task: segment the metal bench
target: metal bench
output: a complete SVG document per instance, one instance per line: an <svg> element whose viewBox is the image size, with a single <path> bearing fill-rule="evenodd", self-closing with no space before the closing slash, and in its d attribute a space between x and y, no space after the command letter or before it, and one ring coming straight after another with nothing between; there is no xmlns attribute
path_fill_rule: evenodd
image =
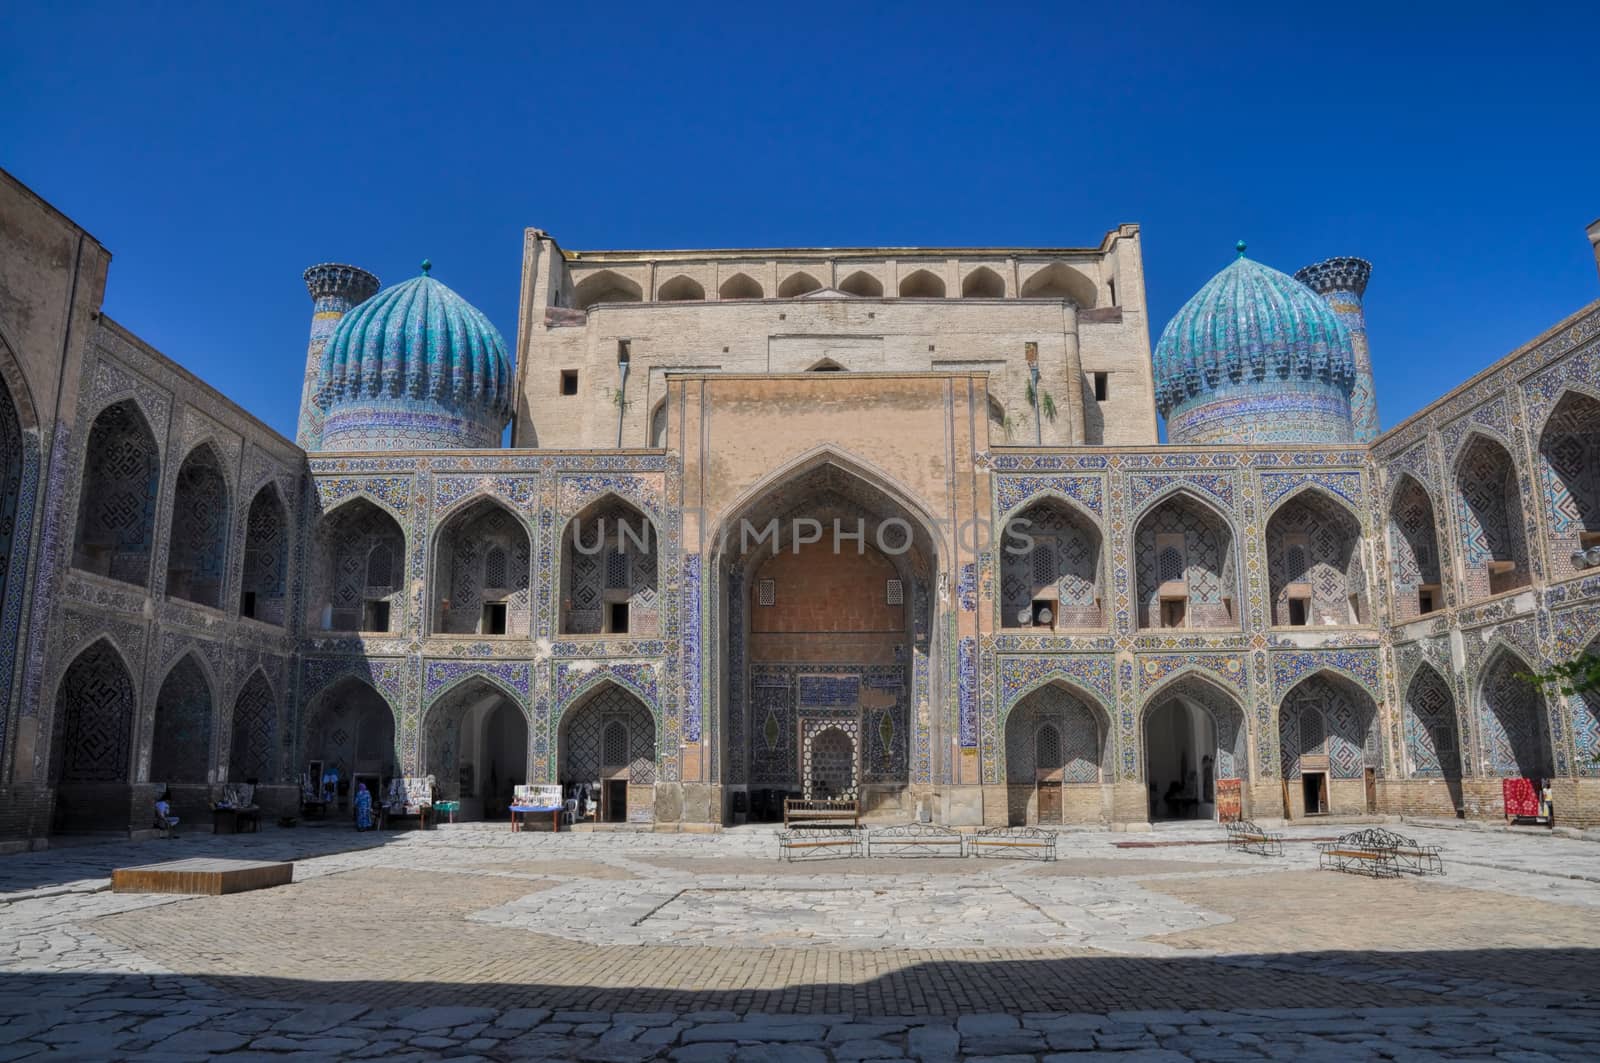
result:
<svg viewBox="0 0 1600 1063"><path fill-rule="evenodd" d="M963 855L963 835L952 828L931 824L913 823L874 830L868 836L868 852L869 856L959 857Z"/></svg>
<svg viewBox="0 0 1600 1063"><path fill-rule="evenodd" d="M1380 877L1394 877L1403 872L1415 874L1444 874L1441 846L1423 845L1412 839L1381 828L1369 828L1343 835L1333 842L1319 845L1320 865L1324 868L1368 873Z"/></svg>
<svg viewBox="0 0 1600 1063"><path fill-rule="evenodd" d="M997 857L1053 861L1056 857L1056 833L1035 827L1013 826L984 829L967 837L967 854L976 857Z"/></svg>
<svg viewBox="0 0 1600 1063"><path fill-rule="evenodd" d="M1241 820L1225 824L1227 848L1267 856L1283 856L1283 834L1264 831L1250 820Z"/></svg>
<svg viewBox="0 0 1600 1063"><path fill-rule="evenodd" d="M786 798L784 802L784 826L786 830L796 825L811 824L819 826L842 827L847 825L853 829L859 827L859 804L856 800Z"/></svg>
<svg viewBox="0 0 1600 1063"><path fill-rule="evenodd" d="M779 859L790 861L809 859L861 857L863 853L862 831L851 827L813 827L805 830L779 832L778 836L779 842Z"/></svg>

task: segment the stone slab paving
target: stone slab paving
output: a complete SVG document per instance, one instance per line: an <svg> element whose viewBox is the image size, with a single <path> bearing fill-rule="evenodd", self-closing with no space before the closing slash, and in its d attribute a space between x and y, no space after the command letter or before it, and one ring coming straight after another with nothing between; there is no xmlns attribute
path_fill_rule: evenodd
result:
<svg viewBox="0 0 1600 1063"><path fill-rule="evenodd" d="M1145 1061L1260 1059L1600 1059L1600 845L1567 839L1404 826L1404 832L1446 847L1446 879L1379 882L1315 870L1315 846L1292 840L1282 861L1237 856L1208 843L1119 849L1117 842L1210 842L1216 828L1190 824L1145 835L1064 832L1059 864L958 860L869 860L779 865L771 830L744 829L717 835L539 834L465 825L428 832L371 836L333 828L84 847L0 859L0 1059L572 1059L627 1060L1111 1059ZM105 889L111 867L196 854L297 861L294 885L217 899L113 894ZM1331 833L1291 827L1291 840Z"/></svg>

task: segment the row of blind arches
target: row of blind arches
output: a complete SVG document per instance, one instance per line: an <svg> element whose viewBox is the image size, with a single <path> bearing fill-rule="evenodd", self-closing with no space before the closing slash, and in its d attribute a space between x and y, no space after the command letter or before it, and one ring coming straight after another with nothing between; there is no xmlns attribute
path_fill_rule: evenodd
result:
<svg viewBox="0 0 1600 1063"><path fill-rule="evenodd" d="M1095 281L1072 267L1057 261L1031 274L1020 286L1020 299L1067 299L1083 309L1093 308L1098 302ZM603 270L585 277L572 289L571 300L575 307L586 310L599 304L644 302L645 294L640 284L617 271ZM996 299L1008 297L1008 285L1000 272L982 265L961 275L959 297ZM946 298L950 296L945 278L928 269L916 269L899 279L896 294L901 298ZM656 286L657 302L690 302L707 300L707 290L702 282L686 274L677 274ZM758 300L768 297L764 285L749 273L738 272L723 280L715 289L719 300ZM869 270L855 270L838 282L836 291L859 298L885 298L888 293L881 277ZM777 299L800 298L823 290L826 286L815 274L802 270L788 274L774 288Z"/></svg>

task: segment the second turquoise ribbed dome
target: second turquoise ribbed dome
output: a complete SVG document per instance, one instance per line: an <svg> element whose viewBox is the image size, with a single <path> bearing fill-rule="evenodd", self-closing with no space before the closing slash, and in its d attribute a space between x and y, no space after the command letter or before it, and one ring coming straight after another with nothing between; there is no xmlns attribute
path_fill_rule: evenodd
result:
<svg viewBox="0 0 1600 1063"><path fill-rule="evenodd" d="M489 448L498 446L513 405L511 364L502 335L481 312L445 285L427 275L423 275L385 289L345 313L324 349L317 403L327 414L322 441L323 450Z"/></svg>
<svg viewBox="0 0 1600 1063"><path fill-rule="evenodd" d="M1216 275L1180 309L1164 330L1153 356L1157 406L1167 422L1168 441L1175 444L1340 443L1352 441L1350 398L1355 378L1355 361L1349 332L1322 297L1288 275L1244 257L1242 242L1237 259Z"/></svg>

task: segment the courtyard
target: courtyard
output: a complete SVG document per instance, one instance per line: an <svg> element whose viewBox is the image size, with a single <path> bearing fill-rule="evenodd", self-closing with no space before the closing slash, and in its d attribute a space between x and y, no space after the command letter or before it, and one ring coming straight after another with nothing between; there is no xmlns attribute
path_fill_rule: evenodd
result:
<svg viewBox="0 0 1600 1063"><path fill-rule="evenodd" d="M1317 870L1316 844L1339 827L1290 827L1282 859L1230 853L1213 825L1182 825L1142 834L1062 832L1057 862L901 857L779 863L773 831L751 827L704 835L625 832L512 833L501 824L469 824L422 832L358 834L339 826L60 848L0 859L0 1059L381 1059L820 1060L1000 1058L1162 1060L1451 1058L1596 1059L1600 1047L1600 845L1574 838L1405 824L1403 831L1445 848L1446 876L1381 880ZM220 897L114 894L108 887L112 868L196 855L295 861L292 885Z"/></svg>

